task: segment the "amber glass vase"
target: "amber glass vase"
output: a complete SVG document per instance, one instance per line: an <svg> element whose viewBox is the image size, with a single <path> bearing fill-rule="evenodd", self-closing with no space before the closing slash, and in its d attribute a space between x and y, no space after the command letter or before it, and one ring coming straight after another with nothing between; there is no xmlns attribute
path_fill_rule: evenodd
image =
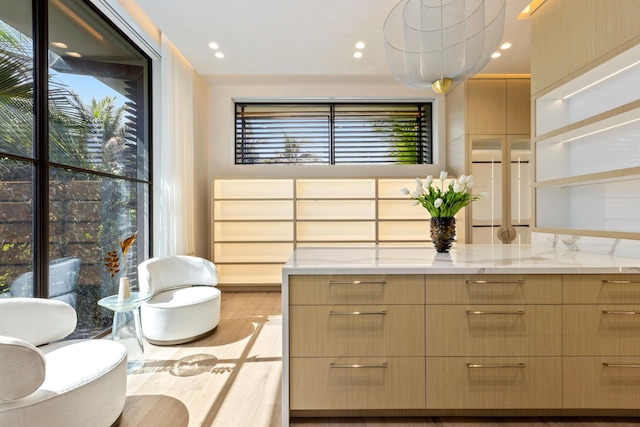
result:
<svg viewBox="0 0 640 427"><path fill-rule="evenodd" d="M450 249L455 239L456 221L454 217L438 217L430 219L430 235L437 252L449 252Z"/></svg>

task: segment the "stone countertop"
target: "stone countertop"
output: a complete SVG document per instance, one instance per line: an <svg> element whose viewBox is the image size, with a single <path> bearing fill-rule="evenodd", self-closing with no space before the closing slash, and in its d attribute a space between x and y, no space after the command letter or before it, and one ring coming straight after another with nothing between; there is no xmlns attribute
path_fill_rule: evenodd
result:
<svg viewBox="0 0 640 427"><path fill-rule="evenodd" d="M299 247L283 267L283 276L293 275L330 274L640 274L640 259L543 246L521 245L501 245L461 244L453 247L449 253L437 253L432 246L393 247L389 246L363 247Z"/></svg>

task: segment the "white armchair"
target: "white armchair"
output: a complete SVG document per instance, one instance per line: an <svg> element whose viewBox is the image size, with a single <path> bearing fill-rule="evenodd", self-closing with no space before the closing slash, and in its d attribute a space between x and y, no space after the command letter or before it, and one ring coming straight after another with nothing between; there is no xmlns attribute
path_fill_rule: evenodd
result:
<svg viewBox="0 0 640 427"><path fill-rule="evenodd" d="M77 318L75 310L68 304L60 301L34 298L2 298L0 302L0 426L25 427L111 426L121 414L125 404L127 355L126 349L122 344L103 339L58 341L70 334L76 327Z"/></svg>
<svg viewBox="0 0 640 427"><path fill-rule="evenodd" d="M150 343L160 345L178 344L195 340L208 334L216 328L220 319L221 293L216 287L218 278L216 266L210 261L198 257L181 255L147 259L137 267L140 293L153 293L152 297L141 306L141 320L143 334Z"/></svg>

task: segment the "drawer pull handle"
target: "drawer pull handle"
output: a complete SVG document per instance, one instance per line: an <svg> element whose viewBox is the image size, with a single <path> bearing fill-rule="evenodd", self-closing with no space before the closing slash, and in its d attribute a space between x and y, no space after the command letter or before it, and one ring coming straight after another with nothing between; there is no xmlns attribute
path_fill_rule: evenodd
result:
<svg viewBox="0 0 640 427"><path fill-rule="evenodd" d="M523 368L527 367L525 363L509 364L476 364L468 363L466 364L468 368Z"/></svg>
<svg viewBox="0 0 640 427"><path fill-rule="evenodd" d="M356 280L352 281L329 281L329 285L384 285L386 284L386 280L378 281L361 281Z"/></svg>
<svg viewBox="0 0 640 427"><path fill-rule="evenodd" d="M329 315L380 315L384 315L388 313L384 310L380 311L363 311L365 312L357 311L348 312L334 311L329 311Z"/></svg>
<svg viewBox="0 0 640 427"><path fill-rule="evenodd" d="M604 314L613 315L639 315L640 313L640 312L634 311L612 311L602 310L603 315Z"/></svg>
<svg viewBox="0 0 640 427"><path fill-rule="evenodd" d="M521 280L511 281L496 281L476 280L466 280L466 284L525 284L525 280Z"/></svg>
<svg viewBox="0 0 640 427"><path fill-rule="evenodd" d="M611 363L603 362L603 366L607 367L620 368L640 368L640 364L615 364Z"/></svg>
<svg viewBox="0 0 640 427"><path fill-rule="evenodd" d="M605 284L639 284L640 282L633 282L630 280L602 280L602 283Z"/></svg>
<svg viewBox="0 0 640 427"><path fill-rule="evenodd" d="M465 312L469 315L524 315L525 311L520 310L516 311L474 311L468 310Z"/></svg>
<svg viewBox="0 0 640 427"><path fill-rule="evenodd" d="M387 368L387 363L375 364L340 364L330 363L330 368L353 368L357 369L362 368Z"/></svg>

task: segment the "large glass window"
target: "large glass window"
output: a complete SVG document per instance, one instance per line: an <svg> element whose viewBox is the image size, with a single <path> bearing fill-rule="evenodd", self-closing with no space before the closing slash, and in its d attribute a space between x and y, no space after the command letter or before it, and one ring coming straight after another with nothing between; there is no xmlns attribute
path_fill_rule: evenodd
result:
<svg viewBox="0 0 640 427"><path fill-rule="evenodd" d="M117 292L117 281L122 272L112 278L104 265L109 251L119 250L121 241L137 232L137 238L127 254L126 265L133 265L150 254L149 229L150 205L149 90L150 60L91 6L80 0L34 1L33 11L28 2L0 0L0 213L0 297L31 296L61 299L76 308L79 322L74 337L94 335L111 326L112 312L99 307L96 300ZM135 288L136 268L128 268L128 274ZM36 20L36 29L32 26L34 12L47 20Z"/></svg>
<svg viewBox="0 0 640 427"><path fill-rule="evenodd" d="M236 164L329 164L432 164L432 122L431 103L321 103L238 103L236 105Z"/></svg>

